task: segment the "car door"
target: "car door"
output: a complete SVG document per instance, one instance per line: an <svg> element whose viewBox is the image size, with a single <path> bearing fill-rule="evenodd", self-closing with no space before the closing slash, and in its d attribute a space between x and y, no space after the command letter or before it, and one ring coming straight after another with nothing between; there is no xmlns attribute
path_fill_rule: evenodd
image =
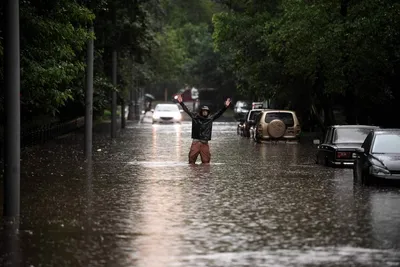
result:
<svg viewBox="0 0 400 267"><path fill-rule="evenodd" d="M322 143L318 148L318 157L317 155L318 161L322 164L324 164L329 155L329 148L328 146L332 144L333 128L334 127L329 127L326 132L325 136Z"/></svg>
<svg viewBox="0 0 400 267"><path fill-rule="evenodd" d="M374 133L372 132L370 132L367 136L362 146L360 147L364 149L364 151L363 153L359 153L359 158L358 156L356 160L357 162L357 175L361 175L357 177L360 177L369 171L370 162L369 164L368 156L371 149L372 141L373 141Z"/></svg>

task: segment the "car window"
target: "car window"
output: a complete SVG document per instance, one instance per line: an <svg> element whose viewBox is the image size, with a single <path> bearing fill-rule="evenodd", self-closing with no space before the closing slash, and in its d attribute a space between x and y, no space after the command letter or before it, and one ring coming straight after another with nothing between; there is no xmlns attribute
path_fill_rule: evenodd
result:
<svg viewBox="0 0 400 267"><path fill-rule="evenodd" d="M249 120L255 120L257 116L257 115L261 113L261 111L251 111L250 113Z"/></svg>
<svg viewBox="0 0 400 267"><path fill-rule="evenodd" d="M323 143L330 143L332 128L330 128L332 127L328 128L327 133L326 131L325 137L323 141Z"/></svg>
<svg viewBox="0 0 400 267"><path fill-rule="evenodd" d="M367 136L361 147L365 149L365 151L369 151L370 149L371 143L374 135L375 134L371 131Z"/></svg>
<svg viewBox="0 0 400 267"><path fill-rule="evenodd" d="M260 121L262 116L262 112L261 112L258 114L257 115L255 119L256 124L258 124Z"/></svg>
<svg viewBox="0 0 400 267"><path fill-rule="evenodd" d="M336 128L333 138L333 143L363 143L365 140L367 136L371 131L373 129L367 128Z"/></svg>
<svg viewBox="0 0 400 267"><path fill-rule="evenodd" d="M400 154L400 134L394 133L392 134L380 134L376 135L372 148L372 153L375 154Z"/></svg>
<svg viewBox="0 0 400 267"><path fill-rule="evenodd" d="M179 111L179 109L177 105L158 105L155 107L155 111L159 111L163 112L168 111L170 112L175 111Z"/></svg>
<svg viewBox="0 0 400 267"><path fill-rule="evenodd" d="M236 103L236 107L241 108L250 108L251 106L250 102L239 101Z"/></svg>
<svg viewBox="0 0 400 267"><path fill-rule="evenodd" d="M273 120L278 119L282 121L286 124L287 127L290 127L294 126L294 119L292 113L286 112L268 112L265 117L265 121L266 123L270 123Z"/></svg>

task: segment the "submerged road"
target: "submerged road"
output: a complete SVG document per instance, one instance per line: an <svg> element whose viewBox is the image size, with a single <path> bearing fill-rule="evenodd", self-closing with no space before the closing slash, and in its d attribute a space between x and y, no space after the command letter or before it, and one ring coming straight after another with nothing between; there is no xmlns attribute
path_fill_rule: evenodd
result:
<svg viewBox="0 0 400 267"><path fill-rule="evenodd" d="M187 156L190 145L190 122L179 125L128 124L115 140L109 140L108 133L95 135L94 158L90 164L82 160L82 135L31 149L25 153L22 162L21 193L21 216L18 234L2 227L1 257L5 266L187 266L400 266L400 188L386 186L364 187L353 185L351 170L326 168L314 164L315 148L312 144L256 144L248 139L236 136L236 123L215 122L213 130L213 138L211 142L212 164L192 166L187 165Z"/></svg>

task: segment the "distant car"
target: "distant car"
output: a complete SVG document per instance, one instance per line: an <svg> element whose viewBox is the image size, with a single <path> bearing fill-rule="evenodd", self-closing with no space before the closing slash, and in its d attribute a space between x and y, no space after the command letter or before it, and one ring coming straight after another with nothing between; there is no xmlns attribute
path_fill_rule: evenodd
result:
<svg viewBox="0 0 400 267"><path fill-rule="evenodd" d="M361 147L357 149L355 163L353 169L354 182L357 182L368 185L375 180L379 179L392 180L396 180L400 181L400 129L376 129L369 133Z"/></svg>
<svg viewBox="0 0 400 267"><path fill-rule="evenodd" d="M152 120L153 123L181 123L182 117L181 112L184 110L180 110L177 104L157 104L154 109Z"/></svg>
<svg viewBox="0 0 400 267"><path fill-rule="evenodd" d="M237 101L234 107L234 117L237 121L244 122L246 114L248 113L248 111L252 109L251 102L249 101Z"/></svg>
<svg viewBox="0 0 400 267"><path fill-rule="evenodd" d="M257 115L261 113L264 109L252 109L247 113L246 118L241 127L238 126L241 132L240 131L240 135L246 137L250 137L250 128L255 125L255 119Z"/></svg>
<svg viewBox="0 0 400 267"><path fill-rule="evenodd" d="M378 128L377 126L361 125L337 125L328 127L325 137L321 144L319 144L319 140L314 140L314 143L318 144L316 155L316 163L327 166L350 166L354 164L356 149L360 148L368 134L373 130Z"/></svg>
<svg viewBox="0 0 400 267"><path fill-rule="evenodd" d="M261 109L263 108L264 102L252 102L252 109Z"/></svg>
<svg viewBox="0 0 400 267"><path fill-rule="evenodd" d="M253 137L255 142L268 141L299 141L299 136L301 132L300 124L296 114L294 111L286 110L263 110L260 114L258 121L255 126Z"/></svg>

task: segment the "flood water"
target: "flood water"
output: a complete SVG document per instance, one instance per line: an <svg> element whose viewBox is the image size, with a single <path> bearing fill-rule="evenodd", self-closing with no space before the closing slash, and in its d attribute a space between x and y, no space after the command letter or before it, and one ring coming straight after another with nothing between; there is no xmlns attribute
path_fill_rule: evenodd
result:
<svg viewBox="0 0 400 267"><path fill-rule="evenodd" d="M89 164L82 160L83 136L78 134L71 138L62 139L28 151L23 154L21 176L21 216L18 231L9 231L3 226L0 248L4 266L199 266L400 266L400 188L395 186L382 186L365 187L353 185L351 169L335 169L314 165L315 147L309 142L298 144L258 144L236 135L236 123L215 122L213 129L213 139L210 143L212 156L210 165L189 166L186 162L191 141L190 135L191 127L189 121L179 125L128 124L115 140L110 140L108 132L96 134L94 142L94 159Z"/></svg>

